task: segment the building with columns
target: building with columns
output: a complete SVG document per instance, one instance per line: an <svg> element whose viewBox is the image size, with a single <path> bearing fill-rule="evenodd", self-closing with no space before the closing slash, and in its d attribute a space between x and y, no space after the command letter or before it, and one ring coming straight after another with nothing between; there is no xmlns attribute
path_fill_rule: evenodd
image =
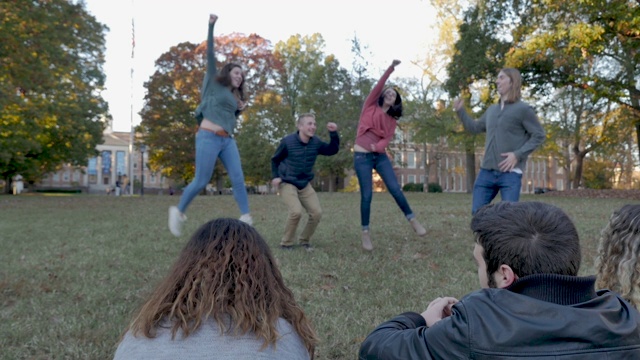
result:
<svg viewBox="0 0 640 360"><path fill-rule="evenodd" d="M85 166L79 166L63 165L59 171L47 174L35 185L40 189L78 189L88 193L110 193L115 190L117 180L121 185L121 193L126 196L124 184L129 183L129 194L140 194L140 181L144 178L144 192L157 193L168 187L169 183L161 174L152 172L145 165L148 161L148 150L142 154L139 149L130 147L131 138L131 132L117 132L108 127L103 134L104 142L97 146L98 156L90 158Z"/></svg>

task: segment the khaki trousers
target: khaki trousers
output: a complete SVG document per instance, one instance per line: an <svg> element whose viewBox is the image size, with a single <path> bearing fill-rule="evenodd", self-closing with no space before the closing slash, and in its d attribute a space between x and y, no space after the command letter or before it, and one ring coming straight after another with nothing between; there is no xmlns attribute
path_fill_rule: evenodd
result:
<svg viewBox="0 0 640 360"><path fill-rule="evenodd" d="M285 227L285 232L280 245L289 246L294 245L296 232L298 224L302 216L302 208L306 209L308 216L308 220L299 238L300 245L308 244L319 223L322 216L322 210L316 192L310 184L301 190L289 183L281 183L280 188L280 195L288 209L288 218Z"/></svg>

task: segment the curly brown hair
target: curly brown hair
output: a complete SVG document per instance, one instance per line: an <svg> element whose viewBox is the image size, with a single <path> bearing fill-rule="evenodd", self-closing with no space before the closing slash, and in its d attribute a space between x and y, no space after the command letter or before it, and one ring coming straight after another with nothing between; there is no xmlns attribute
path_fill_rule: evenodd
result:
<svg viewBox="0 0 640 360"><path fill-rule="evenodd" d="M317 336L301 307L296 303L293 293L285 284L267 244L256 229L236 219L221 218L207 222L195 232L166 277L160 282L134 318L129 327L134 336L140 333L149 338L155 337L158 326L167 319L172 325L172 339L180 329L184 337L197 330L206 319L212 316L220 327L221 332L232 334L244 334L251 331L264 340L263 349L270 345L275 345L279 337L276 327L278 319L282 318L291 323L312 357L317 343Z"/></svg>
<svg viewBox="0 0 640 360"><path fill-rule="evenodd" d="M606 288L618 293L635 307L640 309L640 205L626 205L613 212L606 227L602 230L596 260L597 278L596 285L600 288Z"/></svg>

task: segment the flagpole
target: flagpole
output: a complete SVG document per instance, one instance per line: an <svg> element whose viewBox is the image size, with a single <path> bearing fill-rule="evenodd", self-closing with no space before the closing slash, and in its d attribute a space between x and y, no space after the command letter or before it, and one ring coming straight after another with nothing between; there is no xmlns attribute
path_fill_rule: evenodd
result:
<svg viewBox="0 0 640 360"><path fill-rule="evenodd" d="M132 33L131 54L130 82L130 130L129 153L129 175L128 179L129 189L129 195L132 195L134 192L133 171L134 127L133 119L134 111L133 113L134 101L134 60L135 38L134 15L134 0L131 0L131 29Z"/></svg>

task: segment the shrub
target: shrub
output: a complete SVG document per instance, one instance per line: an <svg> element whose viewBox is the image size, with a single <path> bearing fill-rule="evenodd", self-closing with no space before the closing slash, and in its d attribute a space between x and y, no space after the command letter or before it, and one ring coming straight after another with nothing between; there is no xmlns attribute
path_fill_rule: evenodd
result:
<svg viewBox="0 0 640 360"><path fill-rule="evenodd" d="M424 188L423 184L421 183L418 184L414 183L408 183L403 186L402 190L406 192L423 192Z"/></svg>
<svg viewBox="0 0 640 360"><path fill-rule="evenodd" d="M428 192L431 193L442 193L443 191L441 185L437 183L428 183Z"/></svg>

